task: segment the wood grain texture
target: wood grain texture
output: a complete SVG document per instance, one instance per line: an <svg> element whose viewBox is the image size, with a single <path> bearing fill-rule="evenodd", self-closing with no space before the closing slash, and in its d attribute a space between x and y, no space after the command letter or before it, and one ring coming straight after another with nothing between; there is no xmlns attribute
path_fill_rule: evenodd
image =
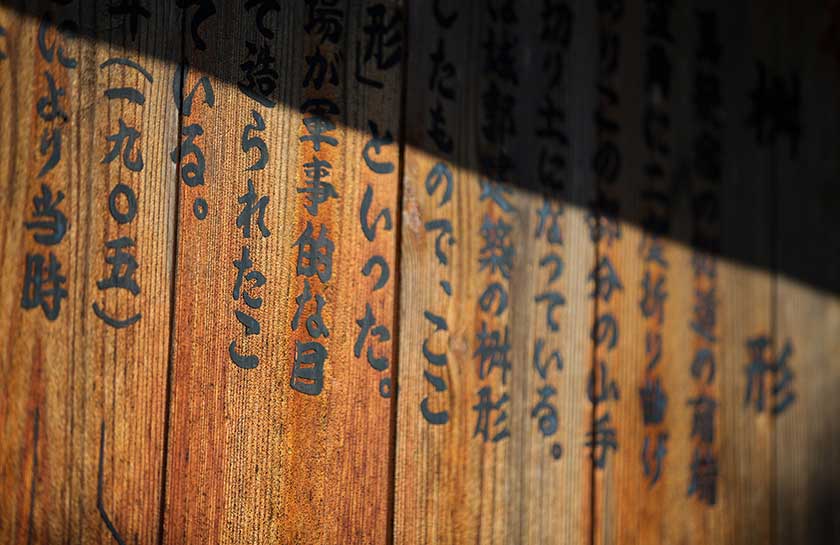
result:
<svg viewBox="0 0 840 545"><path fill-rule="evenodd" d="M2 280L5 287L0 322L3 331L2 370L3 471L2 541L11 543L100 542L122 539L141 544L158 541L169 328L172 229L174 217L173 170L165 161L178 121L165 84L172 70L155 56L179 44L178 28L173 28L171 7L164 1L149 6L150 18L140 21L135 38L114 28L125 21L79 2L60 7L44 3L26 8L39 15L36 19L3 7L3 26L8 29L3 74L3 154ZM48 320L41 308L22 308L36 294L24 286L26 256L41 254L47 263L52 252L60 263L67 293L55 320ZM49 228L25 229L24 223L49 217L34 218L36 197L42 197L42 184L49 186L53 199L65 195L56 208L67 216L67 232L57 245L39 244L33 234L50 235ZM139 265L132 277L140 291L102 288L98 284L112 275L106 242L129 236L134 245L126 250ZM128 160L105 161L112 145L105 138L118 132L120 119L140 133ZM54 148L48 146L40 153L42 131L61 130L61 160L51 169L43 169ZM50 107L38 100L49 95L48 72L53 79L67 120L50 119ZM62 38L54 26L72 19L88 35L95 33L100 40ZM105 90L133 86L145 95L145 105L108 97ZM141 314L139 321L117 330L98 318L93 305L121 318ZM154 82L124 64L101 65L113 57L124 57L143 66ZM109 195L119 182L127 188L117 201L119 224L109 211ZM38 46L43 13L54 22L43 35L43 49ZM136 161L142 151L143 169L130 170L126 163ZM129 213L127 192L136 198L136 213Z"/></svg>
<svg viewBox="0 0 840 545"><path fill-rule="evenodd" d="M336 40L321 37L336 26L308 26L310 9L301 2L268 13L264 21L275 37L267 38L257 27L257 11L227 3L201 27L208 47L202 52L188 41L188 62L206 67L216 98L212 108L194 101L192 114L182 124L201 123L204 131L202 146L207 163L205 186L181 187L178 254L166 542L385 543L389 529L391 400L380 395L380 382L393 368L376 373L366 361L367 348L393 362L395 341L394 307L400 86L400 66L381 74L382 90L356 85L354 71L360 27L368 23L367 5L340 3ZM307 395L291 388L297 341L308 342L306 320L316 313L316 295L325 299L322 316L330 336L321 338L328 352L320 395ZM232 83L243 80L239 65L227 62L228 50L246 62L246 42L269 45L277 70L274 108L263 107ZM302 275L296 242L311 221L316 238L322 226L334 244L331 279ZM298 106L313 98L330 98L341 112L329 115L337 126L326 134L337 139L336 147L321 142L319 150L304 138L309 134ZM320 204L316 219L299 189L305 186L305 173L314 157L331 164L329 179L339 197ZM245 282L243 289L264 299L261 308L250 309L232 296L237 271L233 265L247 244L256 269L266 277L264 288ZM246 124L253 123L252 109L262 116L269 161L264 170L246 172L259 153L244 154L239 144ZM236 224L250 178L258 196L268 196L265 218L268 237L260 232L253 216L250 240ZM393 162L394 171L386 175L370 173L361 154L370 137L367 120L375 121L381 135L390 132L394 141L370 157ZM389 328L393 340L369 336L359 359L353 353L366 303L371 303L378 324ZM368 185L374 190L369 223L386 207L393 221L379 220L372 243L362 232L359 208ZM361 273L369 255L381 254L393 273L385 288L372 294L373 278ZM308 76L307 58L317 50L338 68L316 84L317 71ZM237 340L237 351L259 356L259 366L248 370L235 366L228 353L231 340ZM260 334L245 337L234 312L249 312L260 324ZM198 195L207 200L210 212L202 222L195 218L191 205ZM292 326L306 279L312 291L294 331ZM187 92L202 74L191 74L186 86ZM398 5L388 4L389 19Z"/></svg>
<svg viewBox="0 0 840 545"><path fill-rule="evenodd" d="M722 254L742 256L744 262L724 261L718 267L720 302L720 362L718 366L720 410L719 484L721 543L769 543L771 539L771 475L772 421L767 407L762 411L755 409L759 388L768 393L770 382L767 376L756 377L750 403L745 401L748 384L747 368L751 360L746 341L770 334L772 318L772 167L771 151L759 144L745 117L751 110L750 92L757 84L756 64L760 61L775 68L779 20L773 3L751 2L741 5L727 4L725 13L721 14L721 36L723 41L722 70L724 85L722 98L727 112L741 112L742 116L727 114L725 127L721 216Z"/></svg>
<svg viewBox="0 0 840 545"><path fill-rule="evenodd" d="M834 513L838 511L838 469L824 454L837 451L840 440L840 430L829 415L836 413L838 378L835 354L840 348L837 333L840 323L840 300L836 294L808 284L790 275L778 274L775 283L775 354L780 355L789 341L793 350L786 364L793 373L792 383L775 396L774 403L779 404L790 394L795 396L793 403L776 417L774 439L774 537L776 543L833 543L840 540L840 526ZM776 212L778 224L774 256L778 263L797 263L797 269L823 279L840 279L840 194L837 189L838 160L835 146L840 110L837 95L838 75L836 26L838 22L838 9L833 3L815 1L802 4L789 2L785 4L782 47L779 61L780 73L787 77L797 73L803 83L801 89L800 118L802 131L797 154L792 157L787 141L782 138L777 145ZM782 372L773 379L782 380Z"/></svg>
<svg viewBox="0 0 840 545"><path fill-rule="evenodd" d="M592 147L583 139L568 146L550 138L540 143L537 132L545 129L546 94L566 116L558 123L555 111L551 122L566 135L586 128L593 102L584 77L591 68L567 63L575 53L594 56L594 44L585 24L578 28L577 16L589 8L583 3L572 5L574 25L561 13L555 33L570 35L568 44L559 34L546 41L538 5L518 6L514 16L496 13L484 2L470 2L435 15L432 5L411 4L406 109L406 139L415 145L405 149L400 325L400 396L398 401L395 536L396 543L581 543L589 538L589 472L584 450L578 448L589 428L590 410L581 400L590 360L591 303L584 283L594 257L583 210L565 206L570 198L584 199L591 191L586 163ZM488 230L501 225L509 227L510 267L500 258L498 268L486 262L495 240ZM495 88L513 99L512 106L501 106L498 115L514 118L515 129L498 130L487 110ZM515 38L510 50L516 78L493 62L491 41ZM539 179L540 153L550 153L565 165L551 172L561 181L552 189ZM441 93L434 76L441 57L454 66L452 100ZM430 132L438 106L443 110L446 131L454 143L450 155ZM495 334L504 352L483 358L489 342L482 336ZM451 199L437 178L442 171L451 174ZM504 174L496 161L505 154L516 164ZM494 405L485 422L479 411L483 400ZM451 226L452 243L438 231L444 220Z"/></svg>

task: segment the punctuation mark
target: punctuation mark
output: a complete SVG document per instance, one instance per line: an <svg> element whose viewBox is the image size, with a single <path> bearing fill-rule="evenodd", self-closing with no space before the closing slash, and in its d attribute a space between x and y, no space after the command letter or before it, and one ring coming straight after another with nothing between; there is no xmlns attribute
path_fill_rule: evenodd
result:
<svg viewBox="0 0 840 545"><path fill-rule="evenodd" d="M33 456L31 478L30 501L30 506L28 526L27 544L31 545L33 541L34 511L35 507L37 470L38 460L37 458L39 434L39 407L36 406L34 415L33 434Z"/></svg>
<svg viewBox="0 0 840 545"><path fill-rule="evenodd" d="M102 495L103 489L103 464L105 440L105 423L103 419L101 424L100 441L98 472L97 495L97 509L110 534L119 545L127 545L113 524L107 514L105 509Z"/></svg>
<svg viewBox="0 0 840 545"><path fill-rule="evenodd" d="M105 96L110 100L126 99L130 102L135 103L141 106L145 104L145 95L140 91L135 88L129 87L123 87L119 88L110 88L105 91ZM99 69L102 70L112 65L121 65L126 66L135 70L151 83L154 82L152 75L138 63L126 58L113 57L107 60L100 65Z"/></svg>

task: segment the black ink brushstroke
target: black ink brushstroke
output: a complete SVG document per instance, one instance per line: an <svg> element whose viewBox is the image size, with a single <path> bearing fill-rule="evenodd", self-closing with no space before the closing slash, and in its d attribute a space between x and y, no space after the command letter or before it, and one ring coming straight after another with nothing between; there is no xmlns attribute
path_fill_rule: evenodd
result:
<svg viewBox="0 0 840 545"><path fill-rule="evenodd" d="M97 497L97 509L110 534L119 545L126 545L124 540L121 536L108 516L105 509L103 499L103 474L104 456L105 434L105 423L103 419L101 425L98 470Z"/></svg>

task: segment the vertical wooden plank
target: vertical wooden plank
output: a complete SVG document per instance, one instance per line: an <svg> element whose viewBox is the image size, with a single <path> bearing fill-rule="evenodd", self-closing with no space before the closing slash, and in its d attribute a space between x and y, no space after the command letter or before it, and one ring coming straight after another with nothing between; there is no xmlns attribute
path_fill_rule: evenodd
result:
<svg viewBox="0 0 840 545"><path fill-rule="evenodd" d="M835 515L840 501L837 494L840 478L836 464L828 463L824 455L840 448L840 433L831 416L837 411L836 391L840 385L834 356L840 348L836 332L840 324L840 298L837 291L840 274L840 227L837 214L840 204L836 181L838 166L836 147L838 124L838 56L837 27L840 17L836 3L814 1L805 3L787 2L783 13L785 46L781 50L778 75L790 92L798 81L799 98L789 108L776 110L773 114L792 121L800 131L796 136L779 131L775 150L778 158L776 207L778 222L775 254L778 264L775 292L775 362L778 366L772 384L780 388L773 401L778 411L775 421L774 513L776 543L832 543L840 540L840 526ZM782 359L787 342L792 351L786 359ZM790 147L792 135L797 144L794 152ZM793 374L785 384L788 371Z"/></svg>
<svg viewBox="0 0 840 545"><path fill-rule="evenodd" d="M571 199L587 201L591 192L589 172L579 166L592 153L586 139L572 139L573 131L586 132L592 109L591 90L583 83L591 65L571 63L575 51L592 59L595 49L585 17L578 30L578 18L591 8L585 3L518 4L514 7L473 2L446 9L418 3L411 4L407 84L405 169L403 211L400 371L397 434L395 540L399 543L547 543L589 540L589 473L584 451L579 446L589 428L590 412L582 398L590 356L589 322L571 316L590 318L592 305L584 290L593 252L583 209L564 206Z"/></svg>
<svg viewBox="0 0 840 545"><path fill-rule="evenodd" d="M5 434L2 472L6 490L20 491L3 497L3 542L86 542L129 539L139 544L158 541L169 328L173 204L172 169L166 159L178 121L164 82L171 77L171 67L158 57L180 45L179 33L168 2L149 3L142 13L96 10L88 3L71 2L62 7L46 3L25 7L35 18L3 10L8 57L4 62L3 148L5 152L3 220L2 278L9 288L2 305L4 399L1 413ZM62 268L50 270L54 259ZM125 139L118 137L123 122Z"/></svg>
<svg viewBox="0 0 840 545"><path fill-rule="evenodd" d="M591 463L582 442L591 428L592 412L585 395L592 360L591 327L594 321L594 305L588 290L587 277L595 260L595 247L590 236L590 213L586 205L594 200L594 181L590 165L594 150L593 116L597 96L591 91L597 68L598 49L593 3L555 1L520 5L524 26L534 30L520 33L518 42L529 50L522 82L527 82L518 99L528 105L516 122L522 127L517 156L524 162L520 184L528 193L519 198L526 208L522 240L517 242L525 272L513 281L512 291L518 304L513 310L515 353L526 356L514 365L519 372L512 380L521 387L522 407L514 408L523 442L521 457L513 462L522 476L518 497L508 499L510 509L520 517L520 536L512 536L513 543L588 543L591 538Z"/></svg>
<svg viewBox="0 0 840 545"><path fill-rule="evenodd" d="M728 118L722 98L723 81L721 67L725 53L722 44L722 17L726 8L721 2L700 0L686 5L676 11L677 36L681 36L676 94L678 107L675 117L675 160L674 164L677 238L687 244L677 248L677 277L670 294L676 311L668 341L674 360L675 386L671 404L676 415L669 450L674 478L669 482L670 495L662 514L664 521L680 520L679 524L665 524L666 541L676 543L722 542L721 506L716 465L707 462L717 460L722 439L720 429L720 343L726 332L721 328L719 316L721 290L718 269L721 247L722 160L727 154L723 138L726 124L741 123L737 116Z"/></svg>
<svg viewBox="0 0 840 545"><path fill-rule="evenodd" d="M643 30L646 3L623 2L603 5L597 12L601 57L595 91L599 100L595 118L598 147L592 161L598 190L597 206L599 233L595 261L588 279L595 306L593 367L586 393L594 408L593 425L586 442L593 467L593 543L641 543L646 518L641 516L650 488L642 473L641 453L645 433L638 393L645 365L645 331L639 308L644 263L638 251L643 240L640 219L642 215L641 192L648 182L643 178L645 164L649 157L643 143L644 107L649 104L645 86L645 40Z"/></svg>
<svg viewBox="0 0 840 545"><path fill-rule="evenodd" d="M775 3L750 2L743 4L725 4L725 13L721 21L725 117L721 223L721 254L727 258L718 263L721 333L718 372L720 403L720 447L717 459L718 495L722 516L722 543L766 543L770 541L771 503L772 422L766 407L770 377L760 375L750 376L751 361L767 356L751 353L748 343L771 334L772 261L771 257L773 177L771 151L759 141L751 112L754 105L751 96L759 81L758 66L775 67L779 20ZM759 411L759 398L764 391L765 409ZM705 470L713 474L714 464L706 463Z"/></svg>
<svg viewBox="0 0 840 545"><path fill-rule="evenodd" d="M206 161L204 185L181 184L170 448L165 542L205 542L384 543L388 536L391 404L387 383L393 359L395 273L388 281L381 267L394 271L398 164L401 25L395 3L386 3L384 12L370 11L374 4L306 3L267 8L216 2L216 13L197 26L208 47L200 49L195 39L188 42L190 68L185 94L206 74L216 97L211 107L200 89L181 125L201 124L204 136L196 140ZM253 264L242 273L259 271L263 276L245 276L238 294L235 289L245 247ZM194 216L193 205L198 197L206 200L209 212L203 221ZM181 142L182 167L198 161ZM394 170L379 174L364 160L366 154L372 165L390 163ZM245 215L249 180L253 182L252 216ZM373 254L383 258L366 276L362 270ZM259 333L245 331L246 314L259 323ZM188 8L187 27L200 18L200 8ZM258 64L265 52L274 58L269 70ZM259 204L264 196L264 230L259 228ZM268 162L248 171L262 155L261 145ZM368 120L375 123L379 141L368 146L374 134ZM377 47L377 32L384 33L382 55ZM377 80L383 87L361 82L358 78ZM384 286L374 293L374 281L381 278ZM371 188L370 206L365 205L367 187ZM237 63L228 62L228 52L234 52Z"/></svg>

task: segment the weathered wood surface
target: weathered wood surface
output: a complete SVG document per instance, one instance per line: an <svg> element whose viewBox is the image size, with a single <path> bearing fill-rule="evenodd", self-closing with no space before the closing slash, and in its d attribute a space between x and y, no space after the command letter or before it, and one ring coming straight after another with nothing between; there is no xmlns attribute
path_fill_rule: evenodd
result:
<svg viewBox="0 0 840 545"><path fill-rule="evenodd" d="M840 429L830 416L837 412L838 375L835 355L840 349L840 298L837 293L829 294L795 278L778 274L774 288L774 351L779 356L789 341L793 350L786 364L793 375L793 386L781 391L773 401L780 404L789 393L796 399L777 421L774 429L773 526L775 543L835 543L840 541L840 524L835 514L840 508L840 473L836 464L826 463L826 455L840 449ZM836 91L840 74L840 44L837 32L840 16L837 3L818 1L803 3L786 1L779 61L783 75L789 79L796 69L802 81L802 137L796 154L792 155L786 141L777 143L776 202L777 221L774 259L778 262L794 262L802 270L826 279L840 279L840 192L837 185L838 155L835 145L840 124L840 105Z"/></svg>
<svg viewBox="0 0 840 545"><path fill-rule="evenodd" d="M174 218L173 168L167 159L179 122L168 91L174 68L162 56L181 41L174 6L158 1L151 17L140 25L135 38L115 19L83 2L69 2L65 7L39 1L35 17L17 15L14 7L3 6L1 18L4 29L2 72L2 214L1 241L3 300L0 312L2 388L0 418L3 430L0 541L11 543L107 542L119 537L134 543L156 543L159 535L165 413ZM136 293L124 285L107 285L113 271L109 262L120 250L106 248L106 241L132 241L121 247L139 266L128 278L136 283ZM135 143L121 142L121 152L107 159L122 122L140 134ZM145 102L108 94L109 89L134 88L145 97ZM98 314L121 320L139 315L140 319L124 329L110 326ZM59 31L69 19L82 29L79 40ZM58 285L49 281L52 255L60 265ZM84 37L84 29L99 28L96 41ZM26 269L31 265L32 278L44 281L26 286ZM128 63L110 59L127 59L149 73L149 79ZM52 225L51 209L64 216ZM26 227L26 222L45 222L47 226ZM109 211L109 196L114 195L114 211ZM126 261L119 276L132 266ZM56 99L50 100L52 80ZM53 287L64 291L55 298Z"/></svg>
<svg viewBox="0 0 840 545"><path fill-rule="evenodd" d="M214 543L387 543L390 517L392 400L390 383L395 343L396 226L400 130L400 66L370 74L382 81L382 89L359 84L350 68L364 51L356 48L356 40L368 20L367 5L338 2L338 26L315 21L306 5L299 3L268 12L259 29L259 10L227 2L200 27L206 50L187 42L187 62L209 72L190 71L183 90L186 97L200 77L208 76L216 102L210 107L200 90L181 126L200 124L204 135L197 140L206 160L205 183L194 188L181 183L172 372L171 426L164 538L165 543L203 542ZM248 62L248 42L276 57L274 77L254 72L260 83L275 80L277 87L249 88L239 65ZM301 379L293 368L300 347L318 341L327 352L321 376ZM314 130L303 123L316 117L306 100L328 99L341 111L320 114L336 125L322 133L335 142L310 140ZM365 153L374 161L391 164L391 173L376 174L367 166L362 154L373 134L347 127L367 127L370 120L384 141ZM235 285L246 247L253 265L242 273L262 272L264 283L248 276L241 280L241 298ZM245 153L244 138L263 138L267 157L265 167L249 170L262 156L257 148ZM307 178L331 184L335 191L307 200ZM249 335L234 313L240 311L259 321L259 332ZM380 267L361 273L370 257L379 255L391 273L389 281ZM196 219L192 203L201 196L210 209L205 220ZM313 72L306 58L321 55L332 68ZM367 324L367 340L358 338L368 303L376 323ZM243 216L250 182L254 182L253 215ZM371 187L369 213L359 219L367 188ZM257 114L264 122L264 130L253 129L243 136L247 124L256 125ZM367 354L385 361L382 371L373 369ZM181 147L181 167L195 161ZM259 359L235 362L231 351ZM305 255L308 251L327 256L327 263ZM398 6L390 3L386 15L390 20ZM297 244L308 232L314 242ZM261 304L248 303L246 297L262 298ZM384 288L372 290L381 277ZM227 51L240 60L231 64Z"/></svg>
<svg viewBox="0 0 840 545"><path fill-rule="evenodd" d="M830 0L643 2L391 2L336 0L316 2L143 2L149 16L120 13L124 7L75 0L66 2L2 2L0 9L0 386L0 541L12 543L685 543L765 544L837 541L838 471L828 461L840 441L833 419L840 317L840 200L836 189L840 12ZM60 311L49 291L52 257L60 265ZM301 240L325 243L318 259ZM50 221L64 217L67 233L51 230ZM322 194L307 192L319 175Z"/></svg>

